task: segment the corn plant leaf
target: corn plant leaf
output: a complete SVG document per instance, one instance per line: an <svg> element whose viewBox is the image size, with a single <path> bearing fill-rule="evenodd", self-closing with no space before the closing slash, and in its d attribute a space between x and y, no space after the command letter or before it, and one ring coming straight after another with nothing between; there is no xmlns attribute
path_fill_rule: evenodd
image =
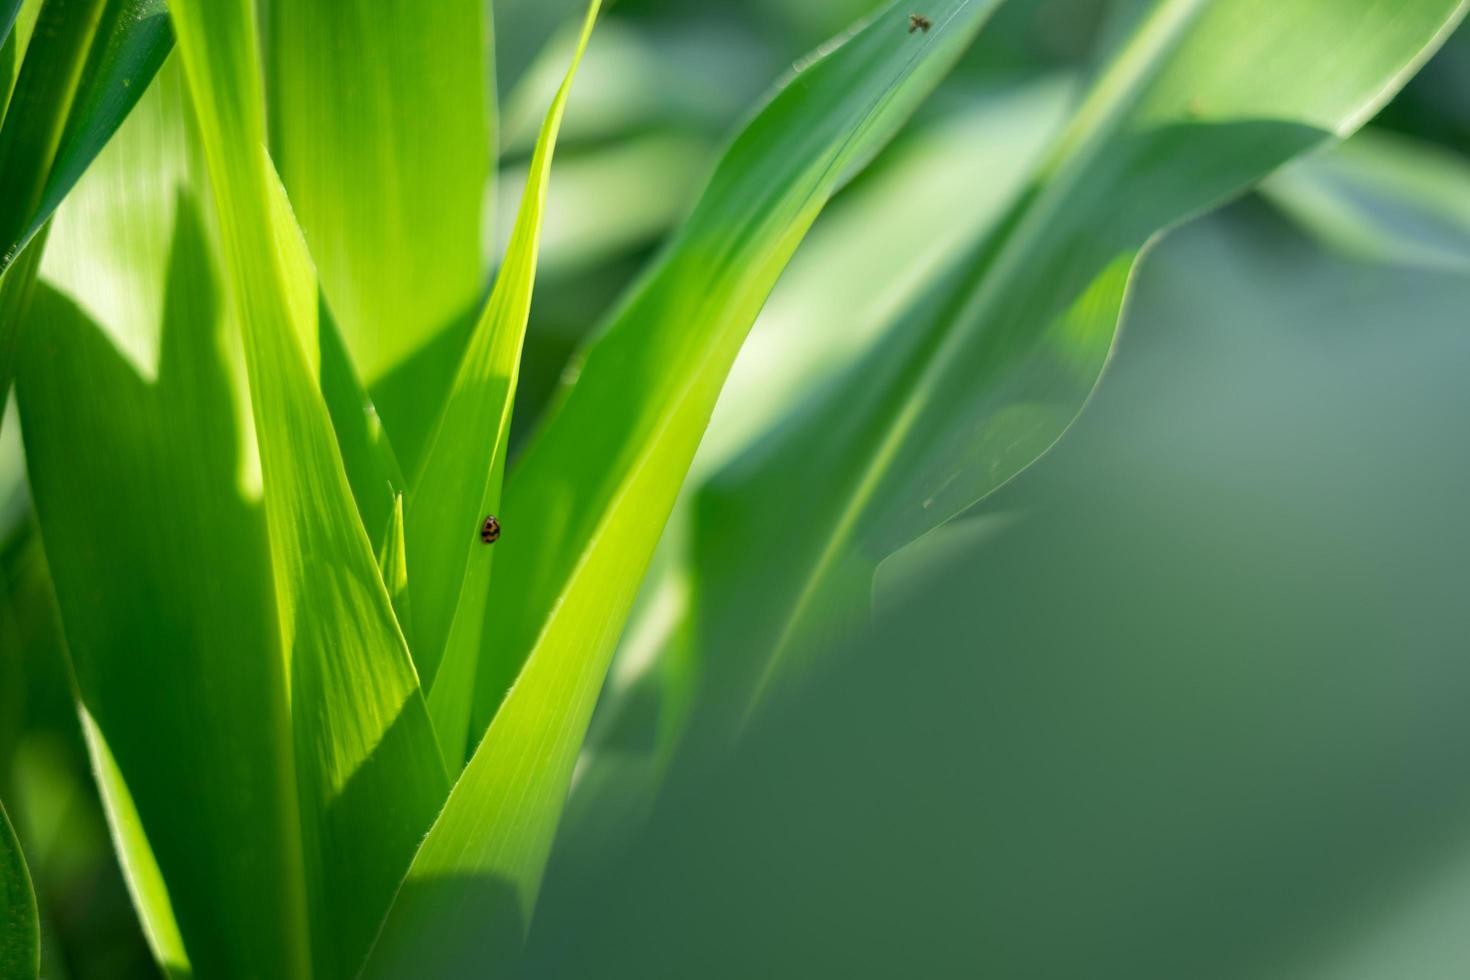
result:
<svg viewBox="0 0 1470 980"><path fill-rule="evenodd" d="M222 276L201 195L203 165L186 136L183 81L175 65L166 69L55 217L43 274L20 353L17 393L34 504L59 602L87 740L127 882L155 956L169 974L308 976L309 948L291 736L270 584L267 542L259 507L246 499L238 385L230 371Z"/></svg>
<svg viewBox="0 0 1470 980"><path fill-rule="evenodd" d="M371 386L388 369L429 341L481 297L481 208L496 138L488 6L483 0L439 0L427 4L404 0L366 4L311 1L268 4L269 38L267 72L271 149L318 268L322 286L365 382Z"/></svg>
<svg viewBox="0 0 1470 980"><path fill-rule="evenodd" d="M494 548L486 547L478 533L483 518L499 511L512 409L536 273L541 225L557 134L576 73L597 16L599 1L590 3L573 60L551 106L536 148L515 227L491 297L471 336L414 489L409 516L409 562L415 573L410 579L416 613L415 657L428 692L430 710L451 771L457 771L465 756L476 669L480 655Z"/></svg>
<svg viewBox="0 0 1470 980"><path fill-rule="evenodd" d="M39 937L36 902L28 870L16 836L4 808L0 805L0 975L18 980L37 977L39 969Z"/></svg>
<svg viewBox="0 0 1470 980"><path fill-rule="evenodd" d="M1348 133L1379 108L1464 13L1464 4L1451 0L1327 2L1323 0L1162 0L1139 8L1128 32L1006 222L955 264L897 324L884 344L814 401L803 415L717 478L703 497L695 547L699 573L694 617L707 668L700 712L706 731L727 740L762 698L799 670L801 652L822 648L840 634L840 623L865 622L876 565L895 550L967 509L1047 451L1081 409L1108 359L1132 270L1147 243L1161 230L1219 203L1300 153ZM779 528L783 559L773 564L763 544ZM755 575L769 576L761 590L742 588Z"/></svg>
<svg viewBox="0 0 1470 980"><path fill-rule="evenodd" d="M839 182L890 138L968 45L994 4L952 0L935 9L932 32L911 34L903 8L891 5L846 41L806 65L735 141L682 234L590 353L582 375L508 487L489 614L500 618L491 643L502 662L481 691L491 711L501 696L505 666L536 646L417 856L380 936L369 973L450 975L469 966L494 972L513 959L530 917L574 763L611 650L734 352L792 251Z"/></svg>
<svg viewBox="0 0 1470 980"><path fill-rule="evenodd" d="M351 975L360 967L384 910L448 788L423 696L368 537L357 511L326 405L318 386L318 300L314 270L264 146L263 92L253 5L246 0L181 0L170 6L219 214L229 286L241 320L260 457L280 634L288 670L316 974L323 977Z"/></svg>
<svg viewBox="0 0 1470 980"><path fill-rule="evenodd" d="M602 661L616 637L735 354L782 269L832 192L890 138L968 45L995 5L981 0L952 0L932 11L932 31L910 34L908 16L898 4L887 6L840 45L804 65L728 149L701 200L658 263L573 368L576 378L509 478L504 509L508 533L492 589L492 607L506 617L481 671L476 697L476 719L489 719L531 651L569 627L556 621L586 616L601 629L544 660L570 667Z"/></svg>

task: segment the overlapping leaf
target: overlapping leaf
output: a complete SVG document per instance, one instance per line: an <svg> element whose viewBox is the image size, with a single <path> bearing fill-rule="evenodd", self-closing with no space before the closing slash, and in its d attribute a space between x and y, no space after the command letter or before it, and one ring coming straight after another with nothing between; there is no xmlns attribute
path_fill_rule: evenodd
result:
<svg viewBox="0 0 1470 980"><path fill-rule="evenodd" d="M477 708L491 712L524 653L535 648L420 851L383 931L372 964L378 975L396 975L413 966L430 974L501 967L511 959L530 916L577 752L616 637L734 353L789 256L839 182L887 140L965 49L994 4L953 0L935 9L932 33L910 35L907 14L891 5L843 44L807 65L733 143L691 221L589 354L581 375L507 488L489 615L498 617L490 672ZM431 949L432 962L414 958Z"/></svg>
<svg viewBox="0 0 1470 980"><path fill-rule="evenodd" d="M240 443L238 393L227 357L225 298L200 192L203 168L184 131L185 96L176 66L165 71L59 215L21 358L17 390L35 504L63 617L89 747L131 892L156 957L170 974L307 976L309 944L284 667L275 630L267 540L259 509L243 496L247 455Z"/></svg>
<svg viewBox="0 0 1470 980"><path fill-rule="evenodd" d="M536 147L515 228L491 296L471 336L415 486L409 513L408 561L412 602L416 611L415 658L429 692L429 706L450 772L457 772L465 756L469 719L487 612L486 603L494 552L480 541L478 530L484 516L499 513L510 425L536 271L541 226L556 139L578 65L590 39L600 3L595 0L589 6L571 66L551 106Z"/></svg>
<svg viewBox="0 0 1470 980"><path fill-rule="evenodd" d="M288 674L316 975L347 976L358 968L391 895L446 791L446 779L425 704L370 542L358 515L327 409L317 384L318 326L314 271L264 147L261 70L252 3L182 0L171 7L218 209L230 290L241 319L261 463L279 632Z"/></svg>

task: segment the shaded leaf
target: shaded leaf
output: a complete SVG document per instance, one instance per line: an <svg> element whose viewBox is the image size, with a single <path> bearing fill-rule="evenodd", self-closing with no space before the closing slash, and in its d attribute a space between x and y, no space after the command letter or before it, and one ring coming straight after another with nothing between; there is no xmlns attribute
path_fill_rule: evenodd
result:
<svg viewBox="0 0 1470 980"><path fill-rule="evenodd" d="M805 66L735 141L689 223L589 354L580 377L525 458L507 490L489 609L503 624L493 637L490 681L477 692L477 711L493 711L508 676L535 647L417 856L376 948L369 973L450 975L468 968L495 973L513 961L530 917L580 744L614 644L731 359L785 262L839 182L886 141L964 50L992 8L990 3L951 0L935 11L935 29L927 35L909 35L906 15L893 5L842 45Z"/></svg>

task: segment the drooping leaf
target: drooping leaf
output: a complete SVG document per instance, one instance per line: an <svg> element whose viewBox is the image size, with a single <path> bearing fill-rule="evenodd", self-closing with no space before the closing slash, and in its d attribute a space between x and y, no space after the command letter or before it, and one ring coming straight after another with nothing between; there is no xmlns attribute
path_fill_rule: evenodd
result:
<svg viewBox="0 0 1470 980"><path fill-rule="evenodd" d="M16 836L4 808L0 805L0 975L18 980L36 977L39 970L39 937L36 902L28 870Z"/></svg>
<svg viewBox="0 0 1470 980"><path fill-rule="evenodd" d="M349 976L358 969L389 901L448 786L410 656L353 497L329 414L318 386L318 300L314 270L266 151L261 75L253 5L245 0L181 0L170 6L219 214L231 293L240 314L261 465L278 623L288 669L316 975Z"/></svg>
<svg viewBox="0 0 1470 980"><path fill-rule="evenodd" d="M498 617L490 675L477 708L492 712L524 653L531 655L414 861L375 950L369 973L450 975L471 965L492 973L512 962L531 914L577 753L617 635L735 351L791 252L841 180L886 142L964 50L994 4L953 0L936 8L932 32L912 35L903 8L891 5L852 37L804 67L735 141L686 228L589 354L580 377L508 485L488 614Z"/></svg>
<svg viewBox="0 0 1470 980"><path fill-rule="evenodd" d="M415 486L409 513L409 565L415 570L410 582L416 614L415 661L429 691L429 706L451 773L462 765L482 639L494 549L485 546L478 534L482 519L499 511L511 418L537 266L540 231L556 138L577 69L596 21L600 0L590 2L578 44L562 86L553 100L537 145L514 232L490 299L472 334Z"/></svg>
<svg viewBox="0 0 1470 980"><path fill-rule="evenodd" d="M284 669L275 629L265 528L258 507L247 499L238 385L231 376L218 254L199 195L203 165L185 134L183 80L175 67L166 70L58 214L21 355L17 391L33 497L61 610L88 746L130 891L154 954L169 975L309 975L308 924Z"/></svg>
<svg viewBox="0 0 1470 980"><path fill-rule="evenodd" d="M267 72L271 150L320 273L322 287L365 383L371 386L389 369L434 338L481 295L481 211L497 138L489 6L482 0L439 0L428 4L402 0L361 4L313 1L268 4Z"/></svg>
<svg viewBox="0 0 1470 980"><path fill-rule="evenodd" d="M700 710L707 733L726 741L766 694L800 671L801 653L822 647L866 616L874 571L884 557L974 504L1045 452L1082 408L1107 360L1133 268L1149 239L1168 227L1237 193L1295 155L1351 131L1379 107L1465 12L1455 0L1410 3L1236 0L1210 3L1164 0L1140 8L1130 30L1007 221L961 259L899 321L873 354L821 394L800 418L718 477L701 502L695 620L707 669ZM752 528L781 529L782 561L773 564ZM759 573L769 576L758 590L746 586Z"/></svg>

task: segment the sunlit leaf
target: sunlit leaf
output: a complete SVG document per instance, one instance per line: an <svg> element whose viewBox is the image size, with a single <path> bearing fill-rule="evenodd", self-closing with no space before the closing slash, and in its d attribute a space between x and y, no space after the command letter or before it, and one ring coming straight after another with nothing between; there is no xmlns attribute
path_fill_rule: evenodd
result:
<svg viewBox="0 0 1470 980"><path fill-rule="evenodd" d="M267 4L270 147L319 271L322 287L365 382L371 386L383 373L436 336L481 295L481 209L497 137L488 4L481 0L394 1L365 4L314 1Z"/></svg>
<svg viewBox="0 0 1470 980"><path fill-rule="evenodd" d="M492 648L497 655L479 709L493 709L523 654L534 649L423 845L390 914L372 963L378 975L396 975L412 968L431 975L503 969L514 957L530 917L577 753L614 643L734 353L792 251L840 181L884 144L963 52L993 4L953 0L936 8L932 33L910 34L907 14L891 6L845 42L806 65L732 145L698 208L663 259L589 353L581 375L507 488L489 610L498 620Z"/></svg>
<svg viewBox="0 0 1470 980"><path fill-rule="evenodd" d="M326 977L355 973L411 855L444 798L447 782L419 684L368 537L358 514L326 405L317 384L318 299L313 268L265 149L261 77L253 5L245 0L180 0L170 7L201 133L220 221L230 291L241 320L261 462L278 624L287 663L316 973Z"/></svg>
<svg viewBox="0 0 1470 980"><path fill-rule="evenodd" d="M495 550L481 542L478 530L485 517L499 512L510 425L537 265L541 224L557 134L580 60L590 38L600 4L594 0L589 8L571 66L551 106L538 142L515 228L492 295L470 339L415 486L409 513L409 563L414 571L410 581L416 615L415 660L429 692L429 707L451 772L457 771L463 759L486 614L486 600Z"/></svg>

